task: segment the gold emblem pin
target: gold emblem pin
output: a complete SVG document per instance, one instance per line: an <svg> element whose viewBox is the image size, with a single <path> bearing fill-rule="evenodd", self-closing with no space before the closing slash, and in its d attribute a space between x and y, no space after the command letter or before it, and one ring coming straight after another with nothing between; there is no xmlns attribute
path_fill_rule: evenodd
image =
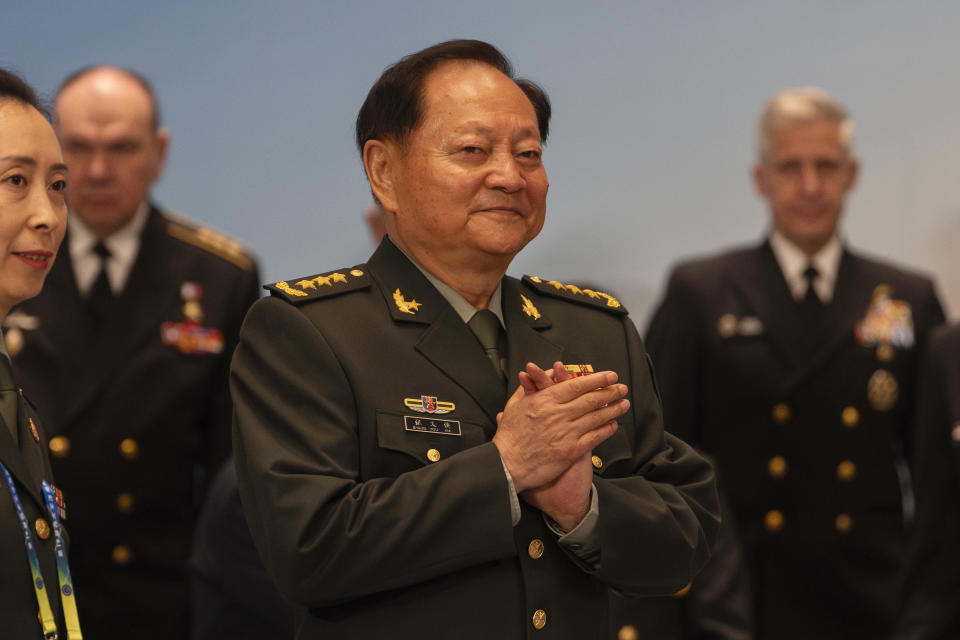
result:
<svg viewBox="0 0 960 640"><path fill-rule="evenodd" d="M521 298L523 303L522 310L525 314L535 319L539 319L541 315L538 310L529 299L521 294Z"/></svg>
<svg viewBox="0 0 960 640"><path fill-rule="evenodd" d="M893 374L886 370L882 369L878 369L870 378L868 382L867 389L868 400L873 408L878 411L888 411L894 407L898 399L899 390L897 381Z"/></svg>
<svg viewBox="0 0 960 640"><path fill-rule="evenodd" d="M408 302L401 293L398 287L393 294L393 298L397 307L401 312L413 315L417 312L422 305L414 299Z"/></svg>
<svg viewBox="0 0 960 640"><path fill-rule="evenodd" d="M281 281L274 284L276 288L290 295L302 297L309 295L302 291L294 289L285 281Z"/></svg>

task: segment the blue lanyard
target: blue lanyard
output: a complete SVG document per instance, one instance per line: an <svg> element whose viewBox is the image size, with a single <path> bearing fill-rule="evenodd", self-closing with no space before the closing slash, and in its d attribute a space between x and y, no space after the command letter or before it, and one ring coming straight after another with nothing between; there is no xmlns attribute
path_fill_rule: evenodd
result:
<svg viewBox="0 0 960 640"><path fill-rule="evenodd" d="M54 491L47 481L43 480L42 485L46 508L50 517L55 537L55 551L57 563L59 588L66 626L68 640L82 640L74 594ZM21 526L33 584L39 608L44 640L57 640L58 636L55 620L42 574L38 557L24 509L13 479L6 467L0 462L0 469L8 486Z"/></svg>

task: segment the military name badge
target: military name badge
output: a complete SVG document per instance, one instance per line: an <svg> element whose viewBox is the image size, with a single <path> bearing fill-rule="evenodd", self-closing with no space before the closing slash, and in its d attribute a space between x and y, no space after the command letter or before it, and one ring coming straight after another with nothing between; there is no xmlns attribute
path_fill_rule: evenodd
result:
<svg viewBox="0 0 960 640"><path fill-rule="evenodd" d="M914 331L911 307L907 301L892 299L892 287L888 285L879 285L874 290L870 304L863 319L855 326L855 339L861 346L878 349L878 357L884 361L892 360L892 347L909 348L914 344Z"/></svg>
<svg viewBox="0 0 960 640"><path fill-rule="evenodd" d="M571 378L580 377L594 373L594 370L591 364L569 364L563 366Z"/></svg>
<svg viewBox="0 0 960 640"><path fill-rule="evenodd" d="M441 435L462 436L460 421L456 420L439 418L430 418L422 416L404 416L404 427L406 431L427 433Z"/></svg>

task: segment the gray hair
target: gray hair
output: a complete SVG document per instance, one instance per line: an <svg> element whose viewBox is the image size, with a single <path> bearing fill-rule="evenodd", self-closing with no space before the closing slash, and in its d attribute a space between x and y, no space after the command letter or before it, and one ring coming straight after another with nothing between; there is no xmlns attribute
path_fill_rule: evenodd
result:
<svg viewBox="0 0 960 640"><path fill-rule="evenodd" d="M772 136L776 131L793 125L824 121L838 124L840 139L845 151L848 155L852 150L854 124L845 107L822 89L815 87L802 87L783 90L774 95L766 104L758 123L757 147L758 159L762 162L769 150Z"/></svg>

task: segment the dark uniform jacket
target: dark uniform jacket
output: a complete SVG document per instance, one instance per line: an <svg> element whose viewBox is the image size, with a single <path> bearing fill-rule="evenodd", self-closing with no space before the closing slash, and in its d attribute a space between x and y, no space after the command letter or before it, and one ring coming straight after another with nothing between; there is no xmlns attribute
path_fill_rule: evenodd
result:
<svg viewBox="0 0 960 640"><path fill-rule="evenodd" d="M802 319L771 248L765 244L679 265L671 275L666 295L650 326L647 342L656 366L671 431L714 456L721 490L727 495L740 532L753 586L758 638L884 638L891 632L900 597L900 565L913 501L905 459L905 435L913 406L917 354L931 328L944 320L931 280L844 251L832 300L814 318Z"/></svg>
<svg viewBox="0 0 960 640"><path fill-rule="evenodd" d="M34 408L21 397L19 413L19 448L6 425L0 417L0 460L14 479L17 492L23 507L38 558L50 605L56 618L61 637L66 638L61 606L55 551L55 538L50 517L45 508L41 485L43 480L53 484L53 476L46 449L47 439ZM42 636L37 598L29 565L22 528L5 478L0 473L0 636L5 640L36 640ZM80 625L85 621L80 610Z"/></svg>
<svg viewBox="0 0 960 640"><path fill-rule="evenodd" d="M39 297L20 305L16 320L19 339L7 343L24 343L13 361L16 377L30 397L35 398L49 431L53 466L70 507L71 557L85 632L92 638L183 638L187 633L188 589L187 562L204 474L212 475L228 454L231 406L227 384L230 359L244 313L257 296L257 272L251 259L233 242L215 232L175 220L153 208L143 231L140 249L123 293L118 297L105 327L94 327L77 287L66 241Z"/></svg>
<svg viewBox="0 0 960 640"><path fill-rule="evenodd" d="M938 328L931 336L921 374L918 394L916 443L914 451L914 462L917 503L917 517L910 561L905 610L897 637L912 640L939 640L960 637L960 325Z"/></svg>
<svg viewBox="0 0 960 640"><path fill-rule="evenodd" d="M255 541L269 571L286 594L304 608L298 638L599 638L607 636L606 586L648 594L670 593L685 585L707 557L716 529L716 496L710 467L686 445L663 432L649 366L636 330L615 300L559 283L505 278L501 286L509 372L517 372L530 360L545 368L557 360L617 371L630 390L631 407L616 433L594 450L595 481L599 502L598 536L602 555L598 572L585 568L546 526L541 513L523 504L521 522L513 528L506 474L492 437L506 397L490 362L469 328L419 271L387 238L366 265L270 286L276 296L258 302L247 316L232 369L231 386L235 404L234 444L240 490Z"/></svg>

